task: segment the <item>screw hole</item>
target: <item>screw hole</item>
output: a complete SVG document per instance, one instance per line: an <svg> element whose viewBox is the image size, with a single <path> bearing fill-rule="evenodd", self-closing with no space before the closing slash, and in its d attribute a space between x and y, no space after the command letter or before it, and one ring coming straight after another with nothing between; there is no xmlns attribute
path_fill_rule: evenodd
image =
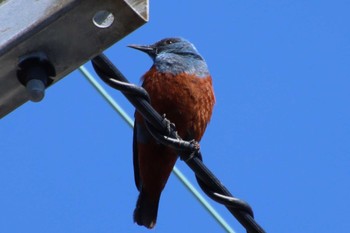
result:
<svg viewBox="0 0 350 233"><path fill-rule="evenodd" d="M111 26L113 24L114 20L114 16L111 12L104 10L103 10L96 12L96 13L92 19L95 26L99 28L107 28Z"/></svg>

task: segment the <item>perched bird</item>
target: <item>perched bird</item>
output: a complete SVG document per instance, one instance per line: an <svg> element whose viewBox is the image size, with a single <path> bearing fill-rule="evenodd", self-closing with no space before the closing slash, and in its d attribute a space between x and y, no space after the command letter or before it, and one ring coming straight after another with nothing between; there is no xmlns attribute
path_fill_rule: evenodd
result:
<svg viewBox="0 0 350 233"><path fill-rule="evenodd" d="M174 123L177 131L181 138L185 140L193 140L200 141L209 122L211 117L215 100L212 85L212 80L207 67L206 63L195 47L187 40L180 38L166 38L152 45L129 45L129 47L142 51L148 54L154 62L149 71L144 74L142 86L148 91L151 101L152 106L161 114L165 114L167 119ZM146 128L143 117L136 110L135 117L133 144L133 159L135 182L137 187L140 192L134 213L134 220L138 225L142 225L148 228L153 228L156 223L159 200L163 189L174 166L178 156L176 152L172 149L156 142L149 133Z"/></svg>

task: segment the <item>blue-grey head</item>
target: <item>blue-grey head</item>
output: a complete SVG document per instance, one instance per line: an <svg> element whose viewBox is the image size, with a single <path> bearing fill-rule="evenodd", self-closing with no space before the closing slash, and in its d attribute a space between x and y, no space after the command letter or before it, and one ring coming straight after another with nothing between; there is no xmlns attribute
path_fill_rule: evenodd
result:
<svg viewBox="0 0 350 233"><path fill-rule="evenodd" d="M209 75L209 73L206 62L203 58L198 52L194 45L188 41L182 38L166 38L151 45L129 45L129 47L142 51L146 53L151 57L158 72L167 73L171 73L175 75L181 73L185 73L195 75L201 77L205 77Z"/></svg>

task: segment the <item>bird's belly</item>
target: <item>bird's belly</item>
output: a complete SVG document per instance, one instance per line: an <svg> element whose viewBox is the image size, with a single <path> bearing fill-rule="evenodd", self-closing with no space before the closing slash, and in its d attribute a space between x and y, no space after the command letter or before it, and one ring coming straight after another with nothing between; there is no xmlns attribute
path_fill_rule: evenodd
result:
<svg viewBox="0 0 350 233"><path fill-rule="evenodd" d="M174 123L179 134L184 139L189 140L194 139L198 141L200 140L210 119L212 112L215 99L212 87L212 81L210 76L203 78L199 78L193 75L181 74L175 76L170 74L151 72L151 74L146 74L144 80L143 86L148 92L150 96L152 106L161 114L166 114L166 116L170 121Z"/></svg>

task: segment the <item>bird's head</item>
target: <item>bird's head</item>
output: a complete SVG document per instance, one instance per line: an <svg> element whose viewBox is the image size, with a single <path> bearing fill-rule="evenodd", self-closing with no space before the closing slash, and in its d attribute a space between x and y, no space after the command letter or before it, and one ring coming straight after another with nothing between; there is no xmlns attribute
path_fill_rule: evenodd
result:
<svg viewBox="0 0 350 233"><path fill-rule="evenodd" d="M198 58L201 58L198 52L192 43L182 38L165 38L151 45L129 45L128 47L136 49L142 51L146 53L154 60L159 55L166 53L171 53L179 55L188 56L198 56Z"/></svg>

